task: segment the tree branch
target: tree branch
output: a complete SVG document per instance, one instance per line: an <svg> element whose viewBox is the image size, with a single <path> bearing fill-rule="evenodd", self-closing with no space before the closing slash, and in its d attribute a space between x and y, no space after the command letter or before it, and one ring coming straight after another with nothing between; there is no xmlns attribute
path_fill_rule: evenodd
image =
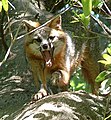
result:
<svg viewBox="0 0 111 120"><path fill-rule="evenodd" d="M111 31L103 22L96 18L92 15L91 16L100 26L104 31L106 33L109 35L111 35Z"/></svg>
<svg viewBox="0 0 111 120"><path fill-rule="evenodd" d="M106 4L104 0L102 0L103 3L105 7L109 14L110 15L111 15L111 11L110 10Z"/></svg>

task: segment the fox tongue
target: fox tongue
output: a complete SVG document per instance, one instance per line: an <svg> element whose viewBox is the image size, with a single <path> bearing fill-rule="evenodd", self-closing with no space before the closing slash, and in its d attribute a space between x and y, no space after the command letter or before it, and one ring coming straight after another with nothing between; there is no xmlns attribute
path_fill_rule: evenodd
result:
<svg viewBox="0 0 111 120"><path fill-rule="evenodd" d="M43 51L43 55L45 62L45 63L47 67L51 67L52 65L52 63L50 51Z"/></svg>

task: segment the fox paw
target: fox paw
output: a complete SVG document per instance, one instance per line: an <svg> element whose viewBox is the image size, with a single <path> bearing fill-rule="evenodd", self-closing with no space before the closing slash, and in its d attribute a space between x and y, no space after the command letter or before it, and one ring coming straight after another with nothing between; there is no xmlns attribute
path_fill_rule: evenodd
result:
<svg viewBox="0 0 111 120"><path fill-rule="evenodd" d="M59 71L55 72L52 74L51 80L52 84L52 85L57 86L58 86L59 80L60 82L62 75L61 77L61 72Z"/></svg>
<svg viewBox="0 0 111 120"><path fill-rule="evenodd" d="M33 95L32 100L35 101L36 101L43 98L43 97L48 96L48 92L44 89L40 89L37 94Z"/></svg>

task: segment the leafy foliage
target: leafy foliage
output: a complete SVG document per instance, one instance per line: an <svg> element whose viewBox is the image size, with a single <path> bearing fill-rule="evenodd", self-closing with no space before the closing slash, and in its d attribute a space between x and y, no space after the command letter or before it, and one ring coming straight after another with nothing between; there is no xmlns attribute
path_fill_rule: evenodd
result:
<svg viewBox="0 0 111 120"><path fill-rule="evenodd" d="M0 13L2 10L2 1L0 1Z"/></svg>
<svg viewBox="0 0 111 120"><path fill-rule="evenodd" d="M95 8L99 8L100 9L103 5L103 1L101 0L92 0L92 7Z"/></svg>
<svg viewBox="0 0 111 120"><path fill-rule="evenodd" d="M97 61L105 65L106 66L110 66L111 64L111 44L109 44L109 45L106 50L107 50L107 53L105 53L102 55L104 59L105 60L101 60Z"/></svg>
<svg viewBox="0 0 111 120"><path fill-rule="evenodd" d="M81 68L78 68L74 74L74 75L71 80L70 83L70 90L74 91L83 90L88 91L86 92L91 92L91 89L88 83L86 82L85 81L83 77L82 78Z"/></svg>
<svg viewBox="0 0 111 120"><path fill-rule="evenodd" d="M107 70L102 71L97 77L95 81L98 82L103 82L101 84L100 93L103 94L107 94L111 92L111 77L110 79L111 75L111 45L110 43L106 49L106 53L105 53L102 55L104 59L105 60L101 60L97 61L105 65L106 69Z"/></svg>
<svg viewBox="0 0 111 120"><path fill-rule="evenodd" d="M2 5L4 9L7 13L8 9L8 0L4 0L0 1L0 13L2 10Z"/></svg>
<svg viewBox="0 0 111 120"><path fill-rule="evenodd" d="M80 17L86 27L87 27L90 21L90 14L92 10L92 0L82 0L83 10L83 14L80 14Z"/></svg>
<svg viewBox="0 0 111 120"><path fill-rule="evenodd" d="M82 3L80 3L82 8L83 12L79 14L75 13L77 17L76 20L74 17L75 20L71 22L74 23L75 21L78 22L82 22L86 28L88 27L90 22L90 18L91 12L92 12L94 8L96 8L100 9L103 5L103 4L102 0L82 0Z"/></svg>

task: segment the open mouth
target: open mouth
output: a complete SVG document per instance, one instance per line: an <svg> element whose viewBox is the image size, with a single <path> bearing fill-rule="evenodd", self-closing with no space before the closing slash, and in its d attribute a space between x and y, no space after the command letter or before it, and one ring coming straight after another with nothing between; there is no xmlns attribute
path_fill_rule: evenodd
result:
<svg viewBox="0 0 111 120"><path fill-rule="evenodd" d="M44 57L46 67L51 67L52 65L52 55L50 50L44 50L46 51L42 51L43 59Z"/></svg>

